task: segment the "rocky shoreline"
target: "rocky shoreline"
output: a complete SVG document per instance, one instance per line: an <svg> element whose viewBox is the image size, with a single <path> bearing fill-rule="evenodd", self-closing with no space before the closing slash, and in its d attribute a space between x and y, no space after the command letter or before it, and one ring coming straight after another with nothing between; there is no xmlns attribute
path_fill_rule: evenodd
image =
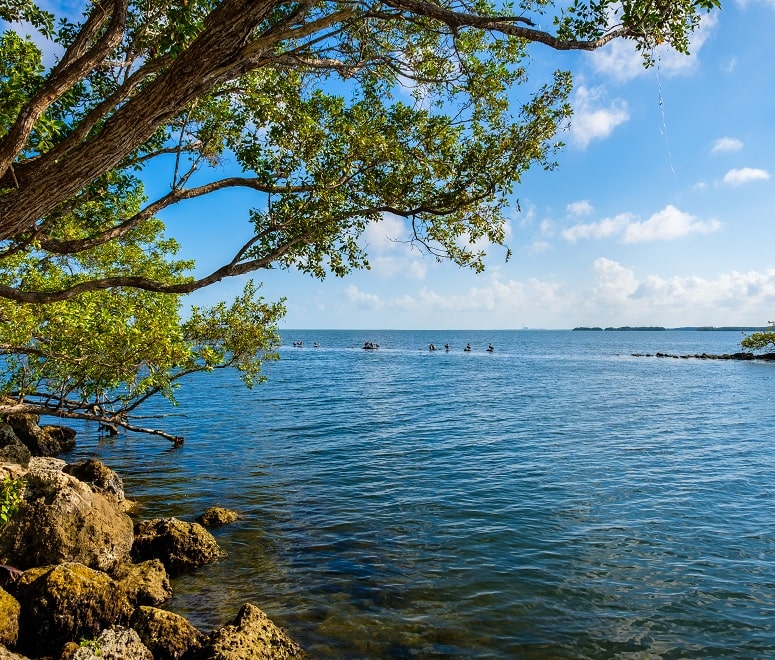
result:
<svg viewBox="0 0 775 660"><path fill-rule="evenodd" d="M760 361L775 361L775 352L760 354L756 354L745 352L740 352L729 354L709 354L705 353L699 354L671 354L659 352L655 354L645 353L636 353L630 354L634 357L653 357L662 358L685 359L719 360Z"/></svg>
<svg viewBox="0 0 775 660"><path fill-rule="evenodd" d="M172 518L133 521L120 476L96 459L69 464L55 456L75 445L75 432L67 427L39 426L37 416L17 414L0 422L0 476L6 501L0 504L0 542L0 659L81 660L237 660L252 658L305 658L304 650L252 603L243 604L232 623L207 633L200 631L185 618L162 608L172 595L168 577L195 570L224 556L207 527L235 522L239 514L218 508L207 509L194 523Z"/></svg>

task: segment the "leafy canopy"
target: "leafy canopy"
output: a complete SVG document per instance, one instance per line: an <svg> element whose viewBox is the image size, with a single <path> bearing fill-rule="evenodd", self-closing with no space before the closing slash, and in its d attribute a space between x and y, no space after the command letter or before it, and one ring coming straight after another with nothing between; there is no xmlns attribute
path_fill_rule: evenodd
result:
<svg viewBox="0 0 775 660"><path fill-rule="evenodd" d="M559 130L569 119L570 74L560 71L538 82L528 78L529 49L594 50L617 38L633 40L648 66L654 46L665 43L684 53L703 13L718 7L718 0L576 0L572 2L463 0L142 0L91 0L82 16L55 16L31 0L0 0L0 193L0 340L7 367L3 387L13 405L129 424L127 415L152 392L172 396L173 383L191 371L236 364L251 381L262 359L272 354L281 306L264 303L251 285L234 304L180 316L180 296L227 277L275 267L296 269L320 277L369 266L359 238L367 225L390 213L408 223L413 242L432 255L479 271L484 265L480 242L504 242L504 213L515 185L529 167L553 168ZM176 243L164 236L158 213L217 191L239 188L254 195L252 208L244 210L247 231L228 262L198 280L190 276L192 264L176 260ZM48 37L60 53L54 66L45 66L40 48L20 29L18 21ZM169 188L149 200L143 180L166 178Z"/></svg>

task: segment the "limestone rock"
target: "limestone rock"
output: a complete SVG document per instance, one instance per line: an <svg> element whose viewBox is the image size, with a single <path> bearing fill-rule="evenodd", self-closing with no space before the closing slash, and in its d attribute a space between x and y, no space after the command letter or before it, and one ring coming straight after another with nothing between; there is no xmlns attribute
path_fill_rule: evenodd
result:
<svg viewBox="0 0 775 660"><path fill-rule="evenodd" d="M60 656L60 660L154 660L153 654L142 642L135 630L119 626L114 626L101 632L97 637L90 641L76 645L71 643Z"/></svg>
<svg viewBox="0 0 775 660"><path fill-rule="evenodd" d="M204 527L217 527L232 523L238 520L241 516L236 512L220 507L214 506L206 509L201 516L198 517L196 521Z"/></svg>
<svg viewBox="0 0 775 660"><path fill-rule="evenodd" d="M133 561L138 562L154 558L160 559L170 575L178 575L218 559L223 554L217 543L210 533L197 523L188 523L175 518L165 518L140 521L135 526L135 538L132 550Z"/></svg>
<svg viewBox="0 0 775 660"><path fill-rule="evenodd" d="M24 497L17 513L0 531L0 557L3 562L22 568L48 565L68 561L79 562L93 568L108 571L129 558L133 537L132 521L104 496L92 492L88 486L72 476L53 469L30 470L27 475Z"/></svg>
<svg viewBox="0 0 775 660"><path fill-rule="evenodd" d="M8 649L4 646L0 645L0 660L29 660L27 657L13 652Z"/></svg>
<svg viewBox="0 0 775 660"><path fill-rule="evenodd" d="M258 658L269 660L307 657L302 648L290 639L284 631L276 626L257 606L247 603L241 609L233 623L213 632L207 645L201 654L196 656L198 660L248 660Z"/></svg>
<svg viewBox="0 0 775 660"><path fill-rule="evenodd" d="M149 648L156 660L178 660L200 649L207 640L207 636L194 627L188 620L178 614L148 606L141 606L136 609L132 617L130 624L139 635L144 644Z"/></svg>
<svg viewBox="0 0 775 660"><path fill-rule="evenodd" d="M68 562L55 566L34 568L25 572L17 583L17 597L21 606L19 648L31 655L46 655L58 652L66 642L93 638L102 630L112 625L126 623L131 613L131 605L118 584L106 574L77 563Z"/></svg>
<svg viewBox="0 0 775 660"><path fill-rule="evenodd" d="M92 490L108 497L114 498L116 502L121 503L125 499L122 479L116 472L110 469L97 459L88 459L88 460L66 466L63 471L88 484Z"/></svg>
<svg viewBox="0 0 775 660"><path fill-rule="evenodd" d="M19 603L16 599L3 589L0 589L0 643L9 646L13 646L18 641L19 627L20 607Z"/></svg>
<svg viewBox="0 0 775 660"><path fill-rule="evenodd" d="M126 563L119 566L113 573L113 577L119 583L126 593L131 603L136 607L142 605L158 605L170 599L172 592L166 571L162 562L156 558L137 564Z"/></svg>

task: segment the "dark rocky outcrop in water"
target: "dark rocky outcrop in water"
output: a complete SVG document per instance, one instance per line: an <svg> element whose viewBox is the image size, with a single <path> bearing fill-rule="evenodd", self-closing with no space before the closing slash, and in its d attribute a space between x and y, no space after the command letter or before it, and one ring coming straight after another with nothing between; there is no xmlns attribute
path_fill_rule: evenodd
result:
<svg viewBox="0 0 775 660"><path fill-rule="evenodd" d="M633 353L632 356L637 357L653 357L662 358L685 359L720 360L729 360L752 361L756 360L763 361L775 361L775 352L760 354L755 354L744 352L740 352L729 354L709 354L705 353L699 354L686 354L682 355L663 353L659 352L655 354L643 353Z"/></svg>
<svg viewBox="0 0 775 660"><path fill-rule="evenodd" d="M177 614L152 607L143 606L136 609L133 615L131 623L132 628L137 631L142 641L152 652L155 660L176 660L187 657L200 650L207 641L209 637L197 629L185 618Z"/></svg>

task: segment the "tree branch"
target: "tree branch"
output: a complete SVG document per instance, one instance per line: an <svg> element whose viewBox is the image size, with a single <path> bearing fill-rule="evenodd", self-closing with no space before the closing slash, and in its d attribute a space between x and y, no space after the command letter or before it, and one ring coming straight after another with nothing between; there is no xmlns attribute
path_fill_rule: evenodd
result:
<svg viewBox="0 0 775 660"><path fill-rule="evenodd" d="M24 145L35 123L50 105L70 89L73 84L79 80L107 57L120 41L123 34L128 6L128 0L105 0L93 3L95 8L76 39L52 72L43 88L31 98L21 111L15 123L0 142L0 176L4 175ZM110 22L104 34L94 46L89 46L109 17ZM112 6L108 8L104 4L110 1Z"/></svg>

